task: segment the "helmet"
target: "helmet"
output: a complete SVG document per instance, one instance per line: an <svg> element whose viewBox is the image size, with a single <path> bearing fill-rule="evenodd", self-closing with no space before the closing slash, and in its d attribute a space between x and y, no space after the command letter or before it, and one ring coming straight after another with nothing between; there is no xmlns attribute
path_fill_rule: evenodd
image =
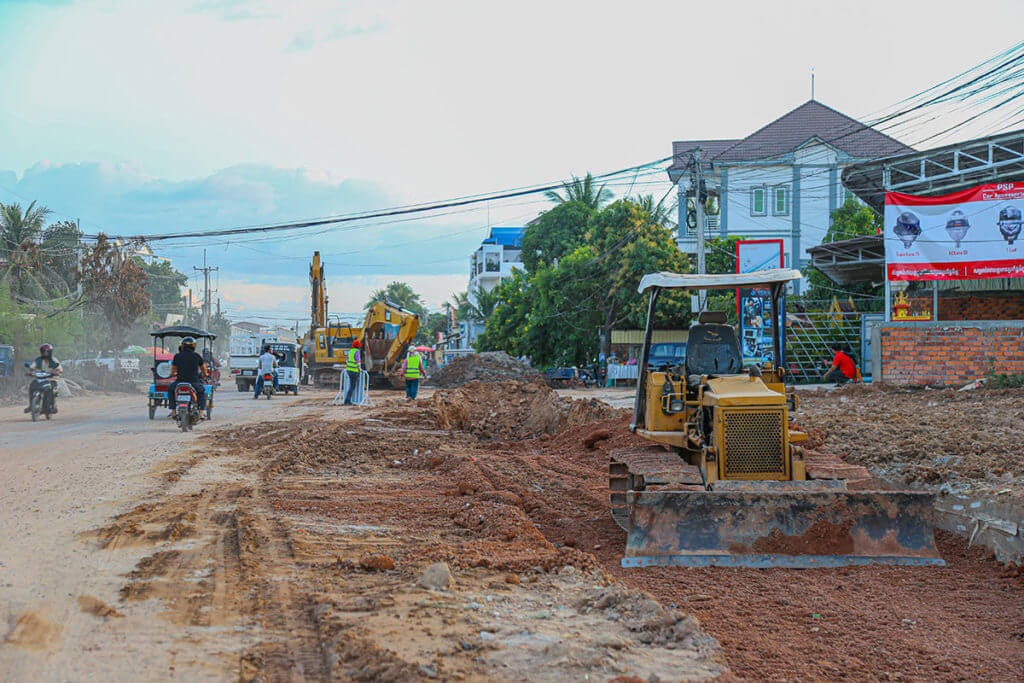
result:
<svg viewBox="0 0 1024 683"><path fill-rule="evenodd" d="M1021 210L1014 206L1007 206L1000 211L997 224L1004 239L1011 246L1019 236L1024 223Z"/></svg>
<svg viewBox="0 0 1024 683"><path fill-rule="evenodd" d="M361 348L362 344L360 340L359 339L355 339L352 344L353 349L354 348Z"/></svg>
<svg viewBox="0 0 1024 683"><path fill-rule="evenodd" d="M52 358L53 351L53 347L50 343L45 343L40 346L40 355L45 358Z"/></svg>
<svg viewBox="0 0 1024 683"><path fill-rule="evenodd" d="M904 248L909 248L911 245L922 232L919 219L914 213L908 211L900 214L894 227L894 231L903 243Z"/></svg>
<svg viewBox="0 0 1024 683"><path fill-rule="evenodd" d="M182 348L194 351L196 347L196 340L190 336L183 339L181 345Z"/></svg>
<svg viewBox="0 0 1024 683"><path fill-rule="evenodd" d="M962 211L958 210L954 210L951 214L946 224L946 230L950 237L955 243L955 247L960 247L960 244L971 225Z"/></svg>

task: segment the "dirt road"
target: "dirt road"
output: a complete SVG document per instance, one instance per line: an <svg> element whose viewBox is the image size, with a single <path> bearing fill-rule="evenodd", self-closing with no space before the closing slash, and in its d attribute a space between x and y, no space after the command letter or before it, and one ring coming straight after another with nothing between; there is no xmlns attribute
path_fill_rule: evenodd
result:
<svg viewBox="0 0 1024 683"><path fill-rule="evenodd" d="M5 680L64 680L84 678L115 679L163 677L174 670L174 652L166 623L147 618L157 611L156 606L139 606L128 619L111 619L115 627L97 630L97 616L83 611L79 599L115 604L123 575L146 553L136 547L104 552L82 538L82 533L105 523L113 515L167 487L170 480L151 474L163 460L190 449L213 428L302 414L310 394L255 401L248 395L226 391L218 393L213 422L200 424L192 433L182 433L171 420L148 420L143 396L113 394L61 400L59 413L52 421L32 423L19 407L0 407L0 469L4 474L4 485L0 491L0 528L4 529L0 562L0 626L17 644L0 644L0 670Z"/></svg>

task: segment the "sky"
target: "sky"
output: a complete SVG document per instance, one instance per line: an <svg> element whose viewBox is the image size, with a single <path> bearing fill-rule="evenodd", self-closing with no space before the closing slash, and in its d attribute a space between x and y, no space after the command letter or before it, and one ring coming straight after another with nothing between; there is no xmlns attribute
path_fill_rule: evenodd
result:
<svg viewBox="0 0 1024 683"><path fill-rule="evenodd" d="M265 224L455 197L615 170L670 155L672 140L743 136L809 99L812 68L817 100L862 119L975 64L1020 40L1024 4L1016 0L980 1L954 13L933 2L634 2L519 1L512 3L393 0L0 0L0 83L0 203L37 201L55 210L55 218L77 218L86 233L141 234ZM156 247L185 273L206 259L218 270L218 295L232 316L308 318L308 262L314 248L324 253L333 311L358 312L372 290L396 279L411 283L434 308L467 285L469 256L492 225L522 225L549 205L541 196L486 204L443 215L281 236L275 240L191 242ZM660 196L669 189L667 175L657 172L639 178L632 190Z"/></svg>

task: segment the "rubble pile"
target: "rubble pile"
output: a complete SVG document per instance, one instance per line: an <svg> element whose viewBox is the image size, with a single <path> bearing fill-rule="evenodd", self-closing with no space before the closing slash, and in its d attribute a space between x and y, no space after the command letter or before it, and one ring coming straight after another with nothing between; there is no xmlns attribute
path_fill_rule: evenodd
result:
<svg viewBox="0 0 1024 683"><path fill-rule="evenodd" d="M433 373L425 382L426 385L444 388L455 388L477 380L491 381L539 379L543 376L528 363L512 357L503 351L470 354L457 359Z"/></svg>
<svg viewBox="0 0 1024 683"><path fill-rule="evenodd" d="M438 391L425 403L438 428L465 431L485 440L516 440L554 434L574 426L608 418L618 415L620 411L599 400L563 398L538 379L534 381L472 382L456 389Z"/></svg>

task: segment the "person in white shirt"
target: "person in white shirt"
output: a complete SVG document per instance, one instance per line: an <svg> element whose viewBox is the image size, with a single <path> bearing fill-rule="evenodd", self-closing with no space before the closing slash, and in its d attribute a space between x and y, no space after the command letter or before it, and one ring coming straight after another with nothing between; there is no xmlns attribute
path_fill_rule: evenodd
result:
<svg viewBox="0 0 1024 683"><path fill-rule="evenodd" d="M255 384L254 399L258 399L262 390L263 384L263 378L265 374L269 373L273 375L274 390L277 391L279 386L279 380L277 371L278 363L277 357L271 351L269 345L263 346L263 353L259 356L258 363L257 376Z"/></svg>

